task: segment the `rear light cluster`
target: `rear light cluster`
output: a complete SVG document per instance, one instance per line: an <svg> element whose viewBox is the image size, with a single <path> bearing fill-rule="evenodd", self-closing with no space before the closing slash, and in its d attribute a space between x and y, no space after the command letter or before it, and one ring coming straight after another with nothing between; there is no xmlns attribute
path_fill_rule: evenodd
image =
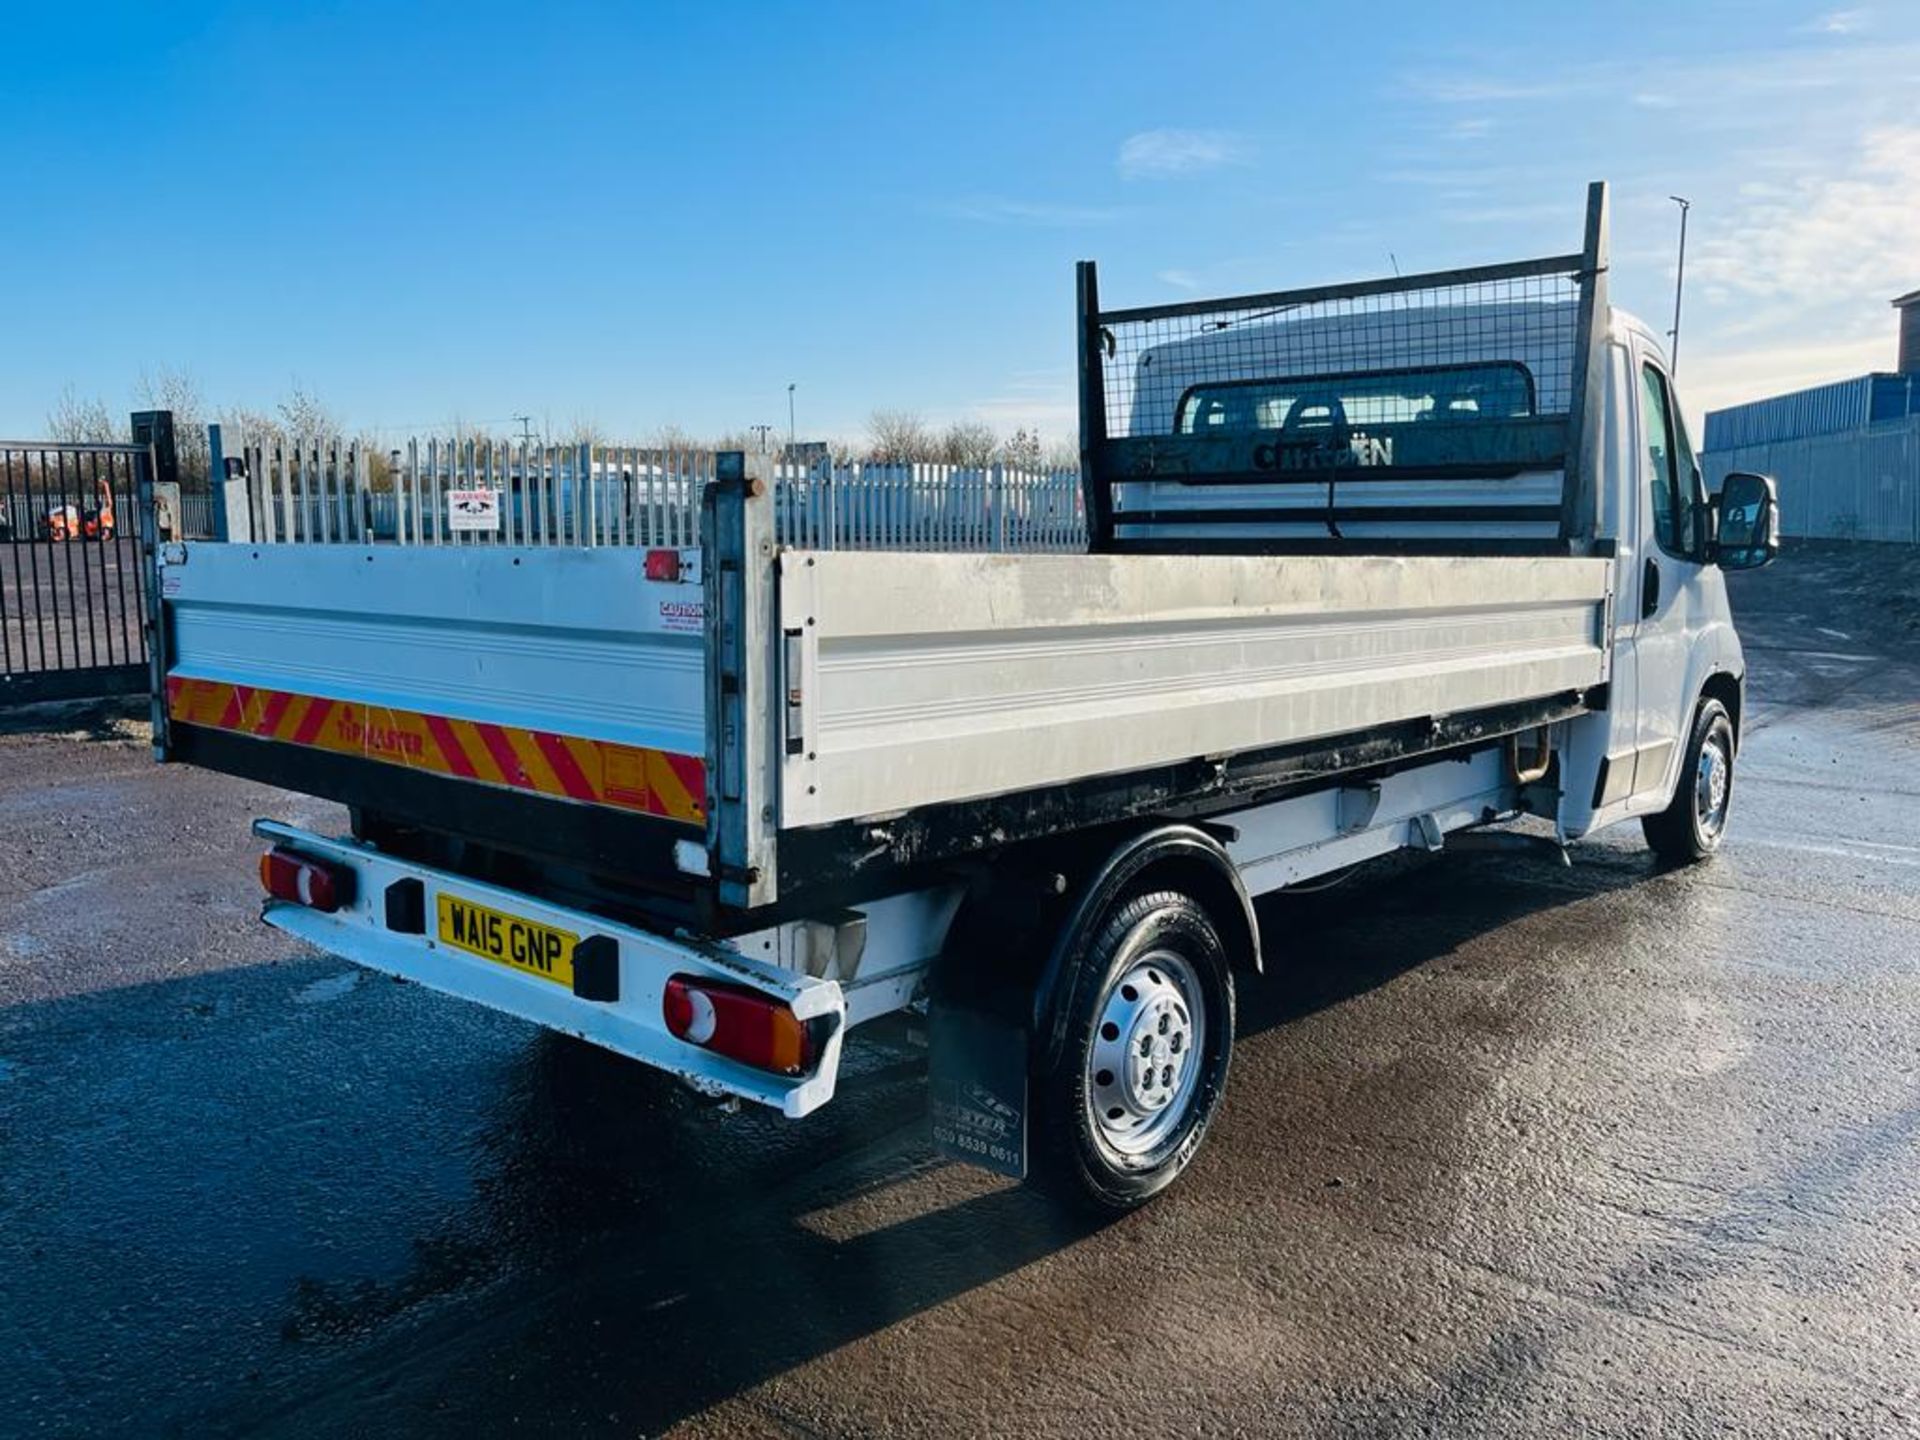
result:
<svg viewBox="0 0 1920 1440"><path fill-rule="evenodd" d="M681 1040L760 1069L788 1075L800 1074L812 1069L817 1051L813 1029L781 1001L748 988L677 975L668 981L663 996L663 1018L670 1032Z"/></svg>
<svg viewBox="0 0 1920 1440"><path fill-rule="evenodd" d="M277 846L260 857L260 874L262 885L272 898L331 914L353 899L353 876L351 872L324 864Z"/></svg>
<svg viewBox="0 0 1920 1440"><path fill-rule="evenodd" d="M677 582L682 578L682 557L677 549L655 549L647 550L645 557L645 578L650 581Z"/></svg>

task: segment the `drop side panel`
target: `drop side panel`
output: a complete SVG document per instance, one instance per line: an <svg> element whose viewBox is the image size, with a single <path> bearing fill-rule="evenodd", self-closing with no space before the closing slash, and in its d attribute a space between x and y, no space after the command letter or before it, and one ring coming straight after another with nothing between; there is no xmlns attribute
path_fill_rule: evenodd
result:
<svg viewBox="0 0 1920 1440"><path fill-rule="evenodd" d="M1603 637L1611 563L1603 559L1450 557L1024 556L790 552L782 558L781 609L788 691L796 703L782 772L782 826L813 825L1304 741L1592 689L1609 678Z"/></svg>

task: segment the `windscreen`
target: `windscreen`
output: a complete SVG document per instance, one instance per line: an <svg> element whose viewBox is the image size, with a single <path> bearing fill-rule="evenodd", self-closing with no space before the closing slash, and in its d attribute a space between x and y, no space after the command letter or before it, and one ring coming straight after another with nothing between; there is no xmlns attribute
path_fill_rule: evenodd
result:
<svg viewBox="0 0 1920 1440"><path fill-rule="evenodd" d="M1185 434L1272 430L1286 433L1432 421L1465 421L1525 417L1535 413L1534 385L1527 369L1519 363L1488 363L1271 379L1230 381L1193 386L1181 397L1176 416L1176 431Z"/></svg>

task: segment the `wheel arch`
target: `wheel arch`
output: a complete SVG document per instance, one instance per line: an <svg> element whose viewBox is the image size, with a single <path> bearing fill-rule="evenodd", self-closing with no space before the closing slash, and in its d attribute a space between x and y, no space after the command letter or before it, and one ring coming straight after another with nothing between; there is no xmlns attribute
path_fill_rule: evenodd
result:
<svg viewBox="0 0 1920 1440"><path fill-rule="evenodd" d="M1714 662L1690 685L1694 700L1684 713L1678 741L1668 761L1663 782L1645 803L1636 802L1631 813L1640 816L1656 813L1670 803L1682 780L1692 732L1705 700L1718 700L1728 711L1734 737L1734 749L1737 756L1741 741L1745 675Z"/></svg>
<svg viewBox="0 0 1920 1440"><path fill-rule="evenodd" d="M1705 677L1700 689L1699 700L1713 699L1719 701L1728 711L1734 735L1734 743L1736 752L1741 741L1744 688L1744 676L1723 670L1716 670Z"/></svg>
<svg viewBox="0 0 1920 1440"><path fill-rule="evenodd" d="M1236 969L1262 970L1259 925L1252 902L1229 855L1216 836L1190 823L1170 822L1124 835L1082 870L1064 918L1042 964L1033 996L1032 1031L1048 1060L1057 1055L1063 1041L1064 1007L1060 1002L1085 951L1107 912L1126 896L1162 889L1177 890L1198 902L1215 925Z"/></svg>

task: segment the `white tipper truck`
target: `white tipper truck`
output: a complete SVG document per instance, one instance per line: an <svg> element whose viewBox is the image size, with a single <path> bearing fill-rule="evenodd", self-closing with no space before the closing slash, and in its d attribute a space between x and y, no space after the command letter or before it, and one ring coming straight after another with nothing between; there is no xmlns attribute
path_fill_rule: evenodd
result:
<svg viewBox="0 0 1920 1440"><path fill-rule="evenodd" d="M266 923L350 961L568 1033L723 1095L805 1116L832 1099L848 1032L890 1013L926 1016L934 1140L950 1153L1110 1210L1141 1204L1190 1163L1224 1094L1234 1040L1235 984L1258 983L1264 953L1252 900L1408 846L1567 844L1631 816L1663 857L1698 861L1723 841L1739 742L1745 668L1720 572L1764 564L1777 548L1772 482L1737 474L1709 501L1656 336L1607 302L1606 187L1593 186L1580 250L1542 259L1272 294L1103 311L1092 264L1079 268L1078 340L1087 554L906 553L781 545L774 515L778 478L757 458L723 453L700 501L698 545L663 546L636 518L621 543L417 545L175 542L155 545L155 726L158 754L345 803L353 833L332 837L261 819ZM1488 828L1523 815L1550 822L1553 839Z"/></svg>

